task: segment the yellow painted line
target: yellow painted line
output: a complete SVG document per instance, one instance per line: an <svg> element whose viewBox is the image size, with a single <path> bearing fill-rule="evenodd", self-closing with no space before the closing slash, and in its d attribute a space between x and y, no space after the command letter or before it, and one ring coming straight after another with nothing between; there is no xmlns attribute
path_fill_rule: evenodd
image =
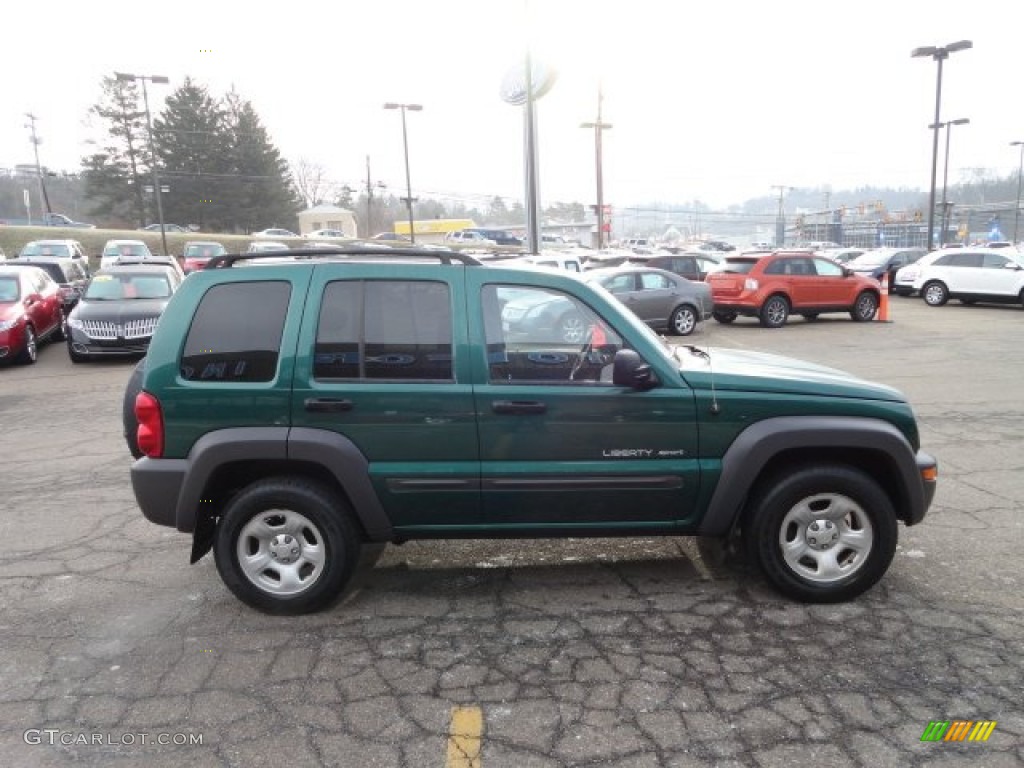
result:
<svg viewBox="0 0 1024 768"><path fill-rule="evenodd" d="M481 756L483 721L482 710L478 707L452 707L445 768L482 768Z"/></svg>

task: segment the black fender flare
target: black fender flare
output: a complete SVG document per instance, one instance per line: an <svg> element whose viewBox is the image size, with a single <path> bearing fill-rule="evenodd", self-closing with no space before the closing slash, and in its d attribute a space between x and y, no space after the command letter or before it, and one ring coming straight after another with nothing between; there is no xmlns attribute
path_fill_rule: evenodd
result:
<svg viewBox="0 0 1024 768"><path fill-rule="evenodd" d="M773 458L786 451L802 449L851 449L870 452L884 458L893 469L901 484L896 505L899 517L910 525L922 519L931 500L925 490L915 452L906 437L891 423L879 419L850 417L794 416L765 419L750 426L738 436L723 456L721 472L707 511L696 533L702 536L725 536L738 520L748 495L763 470Z"/></svg>
<svg viewBox="0 0 1024 768"><path fill-rule="evenodd" d="M290 461L316 465L331 475L337 482L351 502L354 513L370 541L389 541L393 539L393 528L370 482L368 461L356 445L340 434L326 430L283 427L243 427L222 429L205 434L193 445L186 460L187 468L177 501L175 515L176 528L183 532L195 531L203 493L214 474L225 465L249 461L265 461L280 462L283 475Z"/></svg>

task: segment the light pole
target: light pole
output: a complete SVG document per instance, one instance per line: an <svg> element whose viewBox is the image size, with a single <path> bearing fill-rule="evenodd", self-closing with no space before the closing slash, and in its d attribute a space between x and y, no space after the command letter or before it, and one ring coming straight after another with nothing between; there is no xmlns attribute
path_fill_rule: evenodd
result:
<svg viewBox="0 0 1024 768"><path fill-rule="evenodd" d="M407 182L407 195L405 199L407 204L409 227L409 234L412 244L415 244L414 220L413 215L413 199L411 191L411 185L409 161L406 121L406 111L422 111L423 105L387 102L383 105L386 110L397 109L401 110L406 180Z"/></svg>
<svg viewBox="0 0 1024 768"><path fill-rule="evenodd" d="M612 124L603 122L602 113L603 91L599 85L598 94L597 118L595 122L587 122L581 123L580 128L593 128L595 137L596 188L597 202L596 206L598 237L597 242L598 250L603 250L605 242L604 238L605 226L603 188L603 164L602 131L613 127Z"/></svg>
<svg viewBox="0 0 1024 768"><path fill-rule="evenodd" d="M148 101L148 94L146 86L147 81L156 84L169 84L169 79L165 76L147 76L124 73L114 73L117 81L140 81L142 85L147 125L147 129L151 160L151 167L157 207L158 221L160 228L163 251L164 255L169 255L169 250L167 245L163 214L161 188L158 172L153 137L151 117Z"/></svg>
<svg viewBox="0 0 1024 768"><path fill-rule="evenodd" d="M932 57L937 63L937 72L935 110L935 115L933 123L933 145L928 215L927 248L931 249L935 246L933 241L934 227L936 179L938 150L938 134L940 122L941 93L943 62L951 53L972 48L973 42L965 39L941 47L933 46L914 48L911 53L911 57Z"/></svg>
<svg viewBox="0 0 1024 768"><path fill-rule="evenodd" d="M1024 141L1015 141L1010 143L1010 146L1020 146L1020 158L1018 174L1018 185L1014 223L1014 241L1015 245L1019 242L1018 237L1018 233L1019 217L1021 205L1021 191L1022 173L1024 173Z"/></svg>
<svg viewBox="0 0 1024 768"><path fill-rule="evenodd" d="M947 215L949 211L947 199L948 172L951 128L952 126L970 124L969 118L961 118L959 119L939 123L938 128L946 128L946 137L944 167L944 172L941 207L942 209L942 227L939 237L939 246L945 245L945 237L947 233ZM935 129L936 125L929 125L929 129Z"/></svg>

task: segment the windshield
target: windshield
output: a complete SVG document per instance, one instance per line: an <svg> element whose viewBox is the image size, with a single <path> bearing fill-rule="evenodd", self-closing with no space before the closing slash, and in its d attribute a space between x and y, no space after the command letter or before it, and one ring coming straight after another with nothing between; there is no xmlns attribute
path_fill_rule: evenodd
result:
<svg viewBox="0 0 1024 768"><path fill-rule="evenodd" d="M17 301L20 293L19 282L16 277L0 277L0 303L11 303Z"/></svg>
<svg viewBox="0 0 1024 768"><path fill-rule="evenodd" d="M219 244L207 244L203 245L189 245L184 254L186 258L209 258L226 253L226 249Z"/></svg>
<svg viewBox="0 0 1024 768"><path fill-rule="evenodd" d="M70 248L66 244L58 243L51 244L32 242L25 245L20 253L21 257L32 256L38 256L71 257Z"/></svg>
<svg viewBox="0 0 1024 768"><path fill-rule="evenodd" d="M132 274L114 275L101 273L95 276L89 285L83 297L88 300L106 301L111 300L137 300L167 298L172 294L170 284L166 277L160 275L142 274Z"/></svg>
<svg viewBox="0 0 1024 768"><path fill-rule="evenodd" d="M152 255L146 244L131 244L109 245L104 248L103 256L134 257L146 257Z"/></svg>

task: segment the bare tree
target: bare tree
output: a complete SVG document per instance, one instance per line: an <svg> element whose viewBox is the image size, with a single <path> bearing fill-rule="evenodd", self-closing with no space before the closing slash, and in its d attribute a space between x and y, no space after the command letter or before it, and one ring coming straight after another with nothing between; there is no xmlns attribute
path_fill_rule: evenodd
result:
<svg viewBox="0 0 1024 768"><path fill-rule="evenodd" d="M330 195L332 184L328 181L324 167L320 164L303 157L299 159L293 166L293 174L296 188L307 207L312 207L321 203Z"/></svg>

